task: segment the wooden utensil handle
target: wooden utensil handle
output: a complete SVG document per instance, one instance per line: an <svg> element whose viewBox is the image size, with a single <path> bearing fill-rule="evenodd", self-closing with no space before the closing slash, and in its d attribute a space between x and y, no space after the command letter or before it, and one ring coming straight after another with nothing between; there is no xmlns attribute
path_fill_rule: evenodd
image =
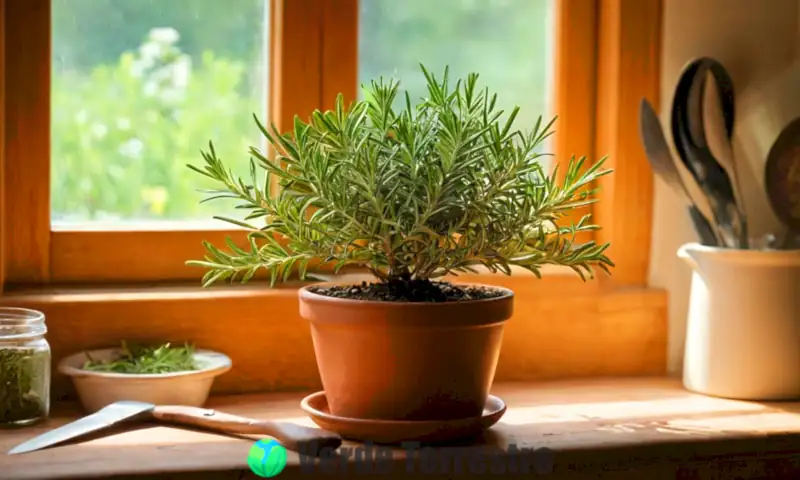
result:
<svg viewBox="0 0 800 480"><path fill-rule="evenodd" d="M153 417L162 422L193 426L221 433L266 435L275 439L286 448L304 455L317 456L322 448L336 449L341 445L342 439L338 434L317 428L312 428L285 422L260 420L223 413L214 410L185 406L156 406L152 412Z"/></svg>

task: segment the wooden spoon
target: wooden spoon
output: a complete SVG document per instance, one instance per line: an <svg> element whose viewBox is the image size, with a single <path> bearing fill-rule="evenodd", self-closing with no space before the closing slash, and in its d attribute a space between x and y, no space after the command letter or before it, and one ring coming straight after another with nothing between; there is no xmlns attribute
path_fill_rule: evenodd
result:
<svg viewBox="0 0 800 480"><path fill-rule="evenodd" d="M716 77L709 75L703 93L701 88L702 97L698 103L702 104L702 111L700 115L703 127L703 141L731 179L735 197L742 210L746 210L741 176L741 172L738 170L729 137L726 130L726 120L720 100L721 96Z"/></svg>
<svg viewBox="0 0 800 480"><path fill-rule="evenodd" d="M800 117L791 122L783 129L770 150L765 169L765 186L771 205L779 219L787 227L788 231L782 243L782 249L800 248Z"/></svg>

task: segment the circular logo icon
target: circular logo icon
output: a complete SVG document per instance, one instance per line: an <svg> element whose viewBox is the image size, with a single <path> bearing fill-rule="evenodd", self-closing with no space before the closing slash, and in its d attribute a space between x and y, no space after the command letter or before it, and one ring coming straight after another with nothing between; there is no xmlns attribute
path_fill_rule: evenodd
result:
<svg viewBox="0 0 800 480"><path fill-rule="evenodd" d="M263 439L256 442L251 448L248 455L248 464L252 472L260 477L267 478L273 477L282 472L286 464L287 458L287 452L285 448L276 441L272 439Z"/></svg>

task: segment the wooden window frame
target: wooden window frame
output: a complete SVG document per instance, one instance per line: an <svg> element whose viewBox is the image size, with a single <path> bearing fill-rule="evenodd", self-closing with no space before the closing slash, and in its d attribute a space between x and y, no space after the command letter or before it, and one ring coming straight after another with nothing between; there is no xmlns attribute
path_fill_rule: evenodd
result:
<svg viewBox="0 0 800 480"><path fill-rule="evenodd" d="M203 257L201 239L220 244L227 235L244 237L243 231L225 230L70 231L50 228L50 0L0 1L0 125L0 240L0 304L38 308L47 314L54 357L127 339L193 340L204 346L230 353L236 367L214 388L221 393L283 388L308 388L318 383L307 327L298 317L296 283L271 290L259 285L200 289L198 281L203 272L184 266L184 260ZM509 330L497 378L506 380L613 374L657 374L666 371L666 292L647 287L654 180L637 135L638 98L645 97L658 108L662 0L553 0L556 8L553 109L558 115L553 150L560 165L574 155L594 160L605 155L615 173L603 179L598 203L575 215L591 213L603 229L583 238L612 243L609 254L616 264L612 276L583 284L575 275L547 275L540 281L529 275L469 275L462 280L506 286L517 293L515 320ZM285 131L296 115L306 116L316 108L329 109L337 93L354 100L357 86L358 0L271 0L270 119ZM253 341L256 336L267 337L277 368L262 369L263 345ZM55 393L66 387L64 378L56 377ZM265 310L279 322L262 322ZM236 316L225 323L219 320L226 315ZM165 284L190 282L190 287Z"/></svg>
<svg viewBox="0 0 800 480"><path fill-rule="evenodd" d="M203 257L202 239L221 244L226 236L243 237L241 230L154 229L131 231L74 230L50 227L50 40L50 0L28 0L7 4L6 45L22 45L6 51L6 62L14 67L6 70L4 198L7 208L3 217L5 282L9 284L54 284L198 280L202 272L184 265L184 260ZM612 278L616 284L644 285L646 280L651 227L652 177L638 142L635 119L636 99L643 96L656 103L658 84L658 60L660 0L556 0L557 20L553 108L558 114L554 147L557 161L563 164L573 155L587 156L591 160L606 154L615 173L602 181L601 200L591 212L604 228L593 236L596 241L612 243L611 254L618 265ZM328 109L339 91L349 100L356 98L357 70L358 0L271 0L270 117L282 131L290 127L295 114L307 117L314 109ZM147 262L134 262L135 258L148 258Z"/></svg>
<svg viewBox="0 0 800 480"><path fill-rule="evenodd" d="M203 272L183 265L187 259L203 257L202 239L221 244L227 236L244 241L244 231L224 229L198 230L172 223L169 230L157 223L142 230L105 230L50 227L50 130L51 0L31 0L24 2L9 2L6 12L7 23L4 36L9 44L27 47L8 51L7 63L16 67L9 70L6 80L11 95L5 109L7 132L4 196L11 203L23 204L25 208L11 208L3 218L3 230L11 233L6 235L5 279L8 284L37 285L53 284L198 280ZM347 101L355 99L357 52L352 48L357 40L357 0L271 0L269 117L281 131L290 128L295 114L306 116L316 109L330 108L334 96L341 91ZM145 265L130 261L136 258L149 258Z"/></svg>

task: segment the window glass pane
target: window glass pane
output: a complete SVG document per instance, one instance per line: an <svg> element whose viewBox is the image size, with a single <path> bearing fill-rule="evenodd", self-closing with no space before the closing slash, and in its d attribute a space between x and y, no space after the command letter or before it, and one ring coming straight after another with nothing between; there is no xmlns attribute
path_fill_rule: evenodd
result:
<svg viewBox="0 0 800 480"><path fill-rule="evenodd" d="M479 84L498 94L498 107L508 113L517 104L520 111L514 126L525 131L532 129L540 115L549 121L550 109L549 79L552 69L551 54L552 46L553 0L361 0L359 10L360 33L359 42L359 83L364 84L380 76L399 80L401 91L396 104L401 109L405 90L414 102L426 95L425 82L418 64L422 64L440 79L446 65L450 67L450 77L453 82L471 72L479 73Z"/></svg>
<svg viewBox="0 0 800 480"><path fill-rule="evenodd" d="M185 164L203 165L200 149L206 150L212 140L219 156L239 174L248 174L248 148L262 143L251 114L266 120L268 0L53 0L52 87L52 220L57 225L89 222L117 226L139 221L166 220L206 220L219 213L231 214L234 201L218 200L200 205L203 195L197 191L212 186Z"/></svg>

